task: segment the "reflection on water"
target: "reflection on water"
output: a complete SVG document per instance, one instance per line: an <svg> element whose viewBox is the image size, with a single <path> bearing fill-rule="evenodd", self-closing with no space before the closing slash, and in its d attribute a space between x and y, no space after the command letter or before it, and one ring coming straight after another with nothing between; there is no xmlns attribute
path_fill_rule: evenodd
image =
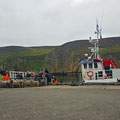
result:
<svg viewBox="0 0 120 120"><path fill-rule="evenodd" d="M58 83L62 83L60 82L65 83L79 83L80 82L81 84L81 80L80 77L81 73L54 73L50 75L55 76L58 81Z"/></svg>

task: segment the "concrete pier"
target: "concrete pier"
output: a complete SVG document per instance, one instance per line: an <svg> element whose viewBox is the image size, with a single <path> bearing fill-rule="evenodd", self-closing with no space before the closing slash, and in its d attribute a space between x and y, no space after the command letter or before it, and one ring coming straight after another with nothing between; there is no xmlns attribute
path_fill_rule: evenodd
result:
<svg viewBox="0 0 120 120"><path fill-rule="evenodd" d="M93 85L87 86L78 86L74 87L70 86L49 86L39 87L19 88L0 88L0 120L120 120L120 86L106 85Z"/></svg>

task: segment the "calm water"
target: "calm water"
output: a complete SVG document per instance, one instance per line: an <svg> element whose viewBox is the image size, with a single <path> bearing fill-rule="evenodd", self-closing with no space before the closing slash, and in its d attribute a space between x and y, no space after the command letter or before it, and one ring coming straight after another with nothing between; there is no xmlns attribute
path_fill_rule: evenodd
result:
<svg viewBox="0 0 120 120"><path fill-rule="evenodd" d="M62 80L63 83L77 83L81 82L80 75L80 73L53 73L52 76L55 76L58 81L59 84Z"/></svg>

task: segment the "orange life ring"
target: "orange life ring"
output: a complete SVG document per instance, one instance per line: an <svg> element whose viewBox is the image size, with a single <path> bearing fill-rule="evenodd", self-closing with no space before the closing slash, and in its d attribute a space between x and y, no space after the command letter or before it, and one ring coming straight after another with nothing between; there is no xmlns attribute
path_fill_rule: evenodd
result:
<svg viewBox="0 0 120 120"><path fill-rule="evenodd" d="M90 76L90 78L94 75L93 71L88 71L87 74L89 78Z"/></svg>

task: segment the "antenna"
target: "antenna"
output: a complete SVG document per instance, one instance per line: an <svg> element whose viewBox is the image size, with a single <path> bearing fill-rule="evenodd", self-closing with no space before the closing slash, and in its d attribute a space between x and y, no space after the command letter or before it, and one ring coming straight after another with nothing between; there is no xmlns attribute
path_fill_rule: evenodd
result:
<svg viewBox="0 0 120 120"><path fill-rule="evenodd" d="M97 18L96 20L96 29L95 33L97 37L97 39L92 39L90 36L89 41L89 42L93 44L94 46L95 47L90 47L92 53L90 57L88 57L88 61L89 60L93 57L95 59L96 59L100 58L99 51L99 41L101 34L102 30L99 26Z"/></svg>

